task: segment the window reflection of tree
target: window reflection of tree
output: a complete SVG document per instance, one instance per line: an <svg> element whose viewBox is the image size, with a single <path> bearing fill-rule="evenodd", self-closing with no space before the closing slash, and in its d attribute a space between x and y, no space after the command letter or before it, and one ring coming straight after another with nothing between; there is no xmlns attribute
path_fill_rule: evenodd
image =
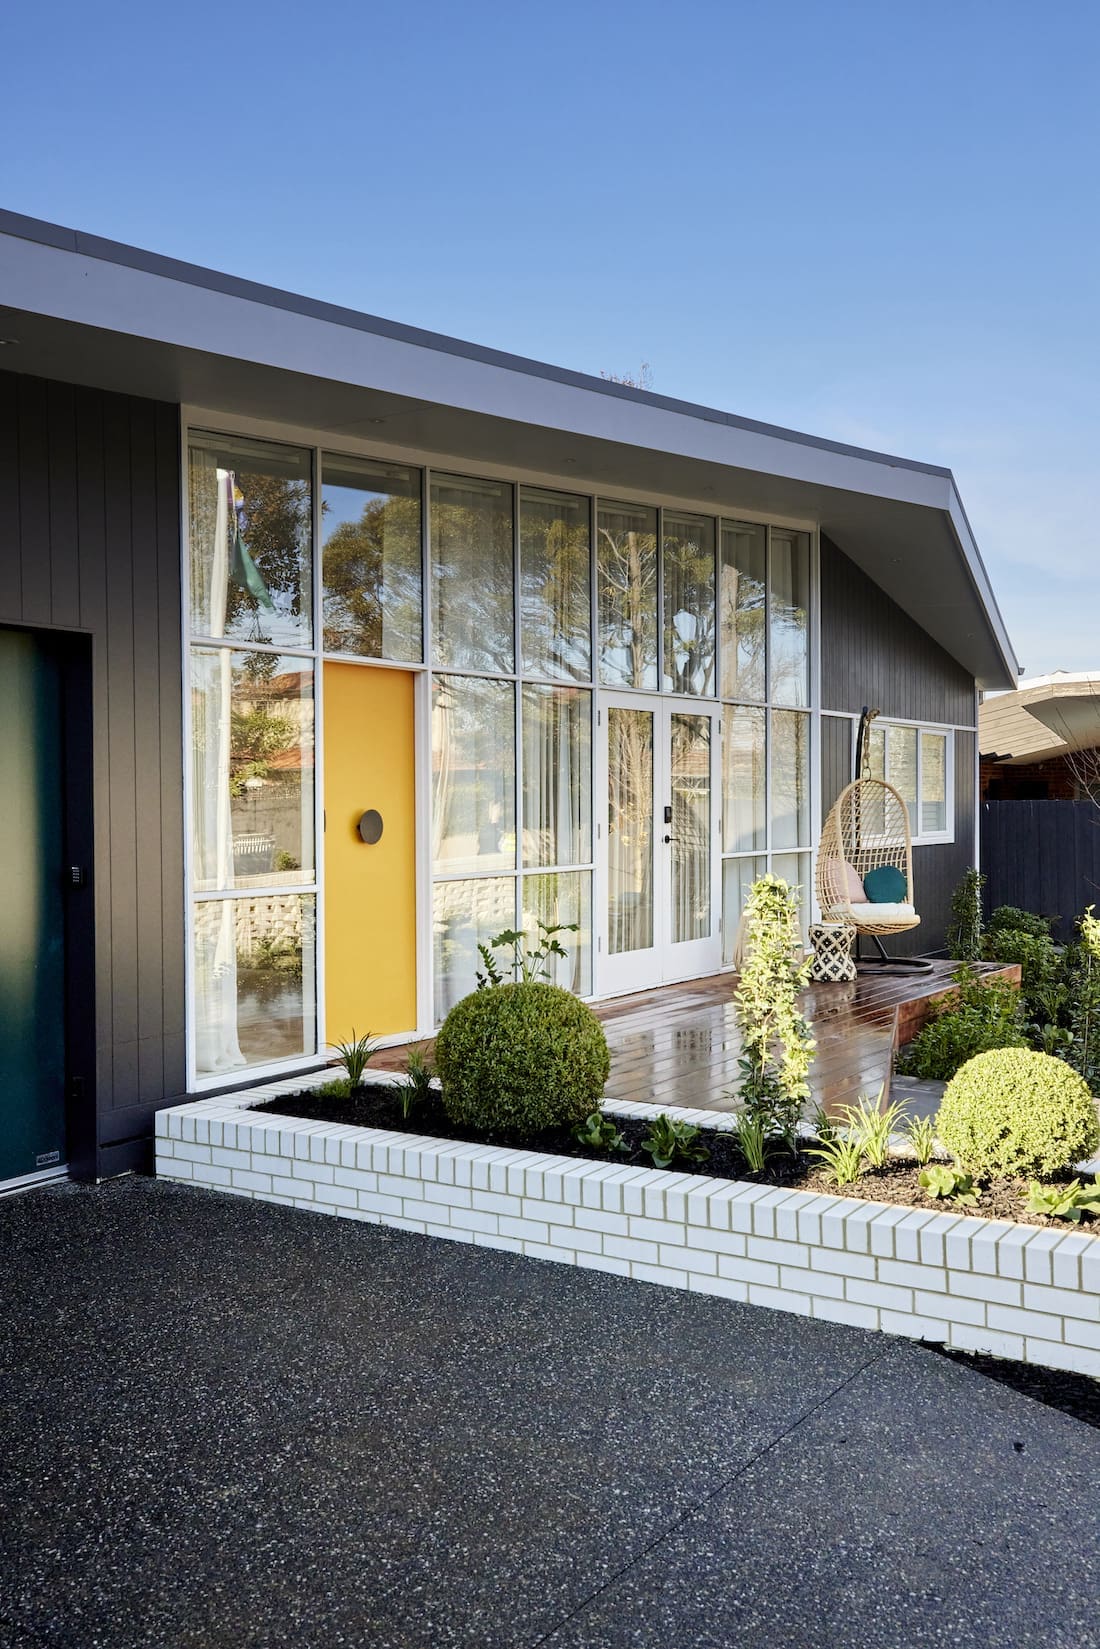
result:
<svg viewBox="0 0 1100 1649"><path fill-rule="evenodd" d="M612 954L647 949L653 945L653 716L648 712L608 707L609 774L608 856L609 864L609 943Z"/></svg>
<svg viewBox="0 0 1100 1649"><path fill-rule="evenodd" d="M327 650L374 658L418 662L422 655L421 508L417 475L415 497L381 493L366 496L358 520L340 522L325 539L323 554L324 594L324 645ZM332 506L327 498L322 507L323 516Z"/></svg>
<svg viewBox="0 0 1100 1649"><path fill-rule="evenodd" d="M663 668L665 688L679 694L706 695L714 692L715 646L714 521L679 518L666 514L663 541L663 567L665 628Z"/></svg>
<svg viewBox="0 0 1100 1649"><path fill-rule="evenodd" d="M600 509L597 539L599 575L600 673L602 681L651 690L657 686L657 580L656 515L652 510Z"/></svg>
<svg viewBox="0 0 1100 1649"><path fill-rule="evenodd" d="M711 733L709 716L673 714L671 718L672 842L672 875L673 943L706 937L711 931L711 875L710 856L711 834Z"/></svg>

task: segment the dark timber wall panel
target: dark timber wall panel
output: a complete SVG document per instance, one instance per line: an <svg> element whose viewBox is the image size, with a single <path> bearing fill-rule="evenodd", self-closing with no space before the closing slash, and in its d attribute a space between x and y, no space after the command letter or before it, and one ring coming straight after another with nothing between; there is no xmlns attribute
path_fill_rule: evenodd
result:
<svg viewBox="0 0 1100 1649"><path fill-rule="evenodd" d="M99 1166L107 1171L126 1157L117 1148L145 1133L153 1106L184 1091L184 979L178 409L174 406L0 372L0 623L84 632L92 638L93 670L95 1025Z"/></svg>
<svg viewBox="0 0 1100 1649"><path fill-rule="evenodd" d="M878 708L884 716L972 726L977 722L974 679L826 537L821 538L821 610L822 708L859 713L864 705Z"/></svg>
<svg viewBox="0 0 1100 1649"><path fill-rule="evenodd" d="M1087 906L1100 904L1100 811L1094 801L1036 800L999 800L983 802L981 810L982 868L987 878L984 894L987 914L999 905L1010 904L1054 919L1054 936L1064 943L1073 939L1075 921Z"/></svg>
<svg viewBox="0 0 1100 1649"><path fill-rule="evenodd" d="M976 722L975 684L962 668L829 540L823 538L821 565L822 702L825 710L859 712L865 704L879 709L883 716L966 727ZM955 841L914 848L914 896L922 925L908 935L892 936L886 947L904 955L934 952L945 948L952 891L966 868L975 862L975 733L955 732ZM821 717L822 808L826 813L851 775L851 721L826 714Z"/></svg>

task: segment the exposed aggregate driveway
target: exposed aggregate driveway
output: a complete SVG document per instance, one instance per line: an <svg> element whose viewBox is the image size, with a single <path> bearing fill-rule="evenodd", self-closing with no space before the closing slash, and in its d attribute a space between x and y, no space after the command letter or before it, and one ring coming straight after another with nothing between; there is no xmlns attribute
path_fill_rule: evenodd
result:
<svg viewBox="0 0 1100 1649"><path fill-rule="evenodd" d="M92 1190L60 1185L0 1202L0 1643L20 1649L156 1649L171 1646L549 1649L727 1649L727 1645L1069 1647L1093 1641L1100 1616L1100 1430L914 1344L507 1254L133 1178Z"/></svg>

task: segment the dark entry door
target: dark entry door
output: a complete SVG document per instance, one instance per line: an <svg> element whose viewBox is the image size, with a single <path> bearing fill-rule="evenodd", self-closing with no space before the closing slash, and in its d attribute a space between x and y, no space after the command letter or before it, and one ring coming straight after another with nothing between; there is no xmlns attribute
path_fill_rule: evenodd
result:
<svg viewBox="0 0 1100 1649"><path fill-rule="evenodd" d="M28 633L0 630L0 1182L64 1163L65 1019L65 949L63 887L64 818L61 684L59 668L48 645Z"/></svg>

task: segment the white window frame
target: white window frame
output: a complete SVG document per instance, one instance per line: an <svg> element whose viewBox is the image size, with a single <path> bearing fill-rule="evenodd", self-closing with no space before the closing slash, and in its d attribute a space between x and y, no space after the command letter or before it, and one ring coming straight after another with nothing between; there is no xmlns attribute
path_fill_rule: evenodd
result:
<svg viewBox="0 0 1100 1649"><path fill-rule="evenodd" d="M869 724L866 736L873 730L882 730L886 736L885 772L889 771L889 731L892 726L916 729L917 779L916 817L910 817L911 842L914 847L953 844L956 838L955 819L955 726L892 716L878 716ZM946 827L942 832L925 832L921 829L923 793L923 758L921 737L924 733L945 738L945 767ZM859 718L852 718L852 750L853 772L858 738Z"/></svg>

